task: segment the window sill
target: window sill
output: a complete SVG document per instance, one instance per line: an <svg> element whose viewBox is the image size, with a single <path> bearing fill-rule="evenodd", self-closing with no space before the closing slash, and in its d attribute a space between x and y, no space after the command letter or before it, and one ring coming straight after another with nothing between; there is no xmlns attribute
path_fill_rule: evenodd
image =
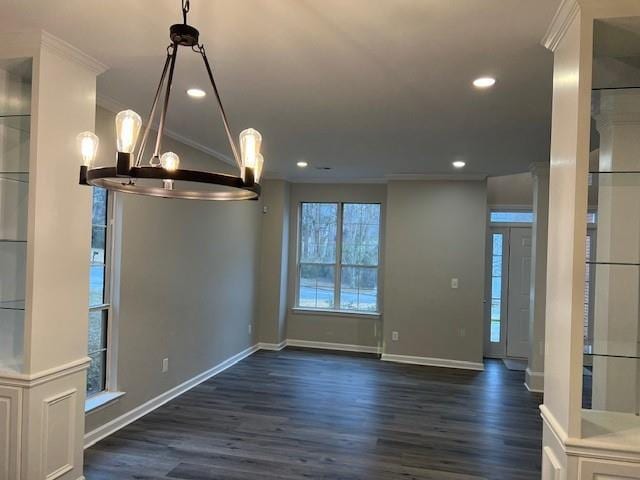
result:
<svg viewBox="0 0 640 480"><path fill-rule="evenodd" d="M324 316L341 316L361 318L379 319L381 316L381 312L360 312L348 310L326 309L316 309L301 307L294 307L290 310L295 314L313 315Z"/></svg>
<svg viewBox="0 0 640 480"><path fill-rule="evenodd" d="M106 391L101 393L97 394L86 399L85 404L85 414L93 412L106 406L114 402L124 396L126 392L116 392Z"/></svg>

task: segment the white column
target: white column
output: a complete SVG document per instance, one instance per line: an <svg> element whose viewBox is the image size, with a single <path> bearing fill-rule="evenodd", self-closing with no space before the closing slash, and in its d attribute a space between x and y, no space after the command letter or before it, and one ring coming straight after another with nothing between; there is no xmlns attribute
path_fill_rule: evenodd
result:
<svg viewBox="0 0 640 480"><path fill-rule="evenodd" d="M0 372L0 480L83 480L84 413L87 355L89 261L91 233L91 189L78 184L79 165L76 137L79 132L94 129L96 100L96 77L105 67L70 45L44 32L4 33L0 39L0 59L31 58L33 64L30 128L25 317L24 324L24 357L20 369ZM1 415L8 412L9 422Z"/></svg>
<svg viewBox="0 0 640 480"><path fill-rule="evenodd" d="M620 266L596 265L595 271L594 326L594 353L634 356L638 354L640 299L640 268L636 266ZM597 262L625 262L640 263L640 175L599 175L597 179L598 198L596 256ZM599 171L640 171L640 95L637 91L629 89L604 91L600 93L599 111L595 115L600 138ZM593 363L593 409L636 413L638 405L638 361L631 359L595 357Z"/></svg>
<svg viewBox="0 0 640 480"><path fill-rule="evenodd" d="M531 170L533 178L533 199L534 221L532 229L531 285L530 306L529 337L529 350L528 365L525 375L525 384L529 390L542 392L544 385L544 357L545 323L547 252L547 246L549 207L549 164L540 162L532 165Z"/></svg>

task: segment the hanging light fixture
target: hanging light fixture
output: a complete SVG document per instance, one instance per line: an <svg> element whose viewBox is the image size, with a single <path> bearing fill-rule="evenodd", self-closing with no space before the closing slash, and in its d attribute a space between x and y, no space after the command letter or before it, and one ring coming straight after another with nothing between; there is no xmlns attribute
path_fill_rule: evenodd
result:
<svg viewBox="0 0 640 480"><path fill-rule="evenodd" d="M93 132L84 132L78 135L78 143L83 162L80 171L80 184L98 186L111 190L150 196L174 198L212 200L250 200L259 198L264 159L260 152L262 137L259 132L251 128L245 130L239 135L240 151L239 155L204 46L199 43L199 31L186 23L190 5L189 0L182 0L183 23L170 26L171 43L167 48L167 55L149 117L139 148L135 150L142 123L141 117L132 110L121 111L116 117L117 153L116 166L98 167L93 165L98 145L98 138ZM180 169L180 158L174 152L162 152L162 143L177 54L180 46L187 47L201 55L216 99L232 154L239 170L238 176L206 171ZM159 114L159 126L152 151L149 155L150 128L156 116L161 96L162 102Z"/></svg>

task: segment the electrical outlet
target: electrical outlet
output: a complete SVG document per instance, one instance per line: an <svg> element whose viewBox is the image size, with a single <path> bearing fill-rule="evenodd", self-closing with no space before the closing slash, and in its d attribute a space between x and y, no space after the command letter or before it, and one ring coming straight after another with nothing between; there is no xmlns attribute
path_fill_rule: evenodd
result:
<svg viewBox="0 0 640 480"><path fill-rule="evenodd" d="M252 333L252 324L249 324L248 327L248 334L251 335Z"/></svg>
<svg viewBox="0 0 640 480"><path fill-rule="evenodd" d="M162 362L162 372L164 373L168 372L169 368L169 360L168 358L164 358Z"/></svg>
<svg viewBox="0 0 640 480"><path fill-rule="evenodd" d="M268 212L268 206L264 205L266 206L263 206L263 214L267 214Z"/></svg>
<svg viewBox="0 0 640 480"><path fill-rule="evenodd" d="M451 281L451 288L453 289L457 289L458 287L459 281L458 283L458 278L452 278Z"/></svg>
<svg viewBox="0 0 640 480"><path fill-rule="evenodd" d="M397 331L393 331L392 334L392 341L398 341L399 337L399 335Z"/></svg>

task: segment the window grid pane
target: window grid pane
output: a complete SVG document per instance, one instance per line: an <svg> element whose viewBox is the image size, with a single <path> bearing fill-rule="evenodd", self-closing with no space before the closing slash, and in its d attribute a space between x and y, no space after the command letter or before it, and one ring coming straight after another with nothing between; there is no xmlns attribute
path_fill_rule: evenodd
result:
<svg viewBox="0 0 640 480"><path fill-rule="evenodd" d="M503 245L503 234L499 233L492 234L492 264L491 287L490 334L490 343L499 343L501 340L501 312L502 290Z"/></svg>
<svg viewBox="0 0 640 480"><path fill-rule="evenodd" d="M321 309L338 309L373 312L378 310L378 279L380 224L381 204L349 203L302 203L300 217L299 264L298 293L297 306Z"/></svg>
<svg viewBox="0 0 640 480"><path fill-rule="evenodd" d="M91 248L90 253L89 308L107 304L107 273L106 262L109 257L108 250L108 205L109 195L107 190L94 186L93 191ZM91 396L106 390L107 365L106 364L108 344L108 307L90 310L88 314L88 355L91 361L87 374L87 396Z"/></svg>

